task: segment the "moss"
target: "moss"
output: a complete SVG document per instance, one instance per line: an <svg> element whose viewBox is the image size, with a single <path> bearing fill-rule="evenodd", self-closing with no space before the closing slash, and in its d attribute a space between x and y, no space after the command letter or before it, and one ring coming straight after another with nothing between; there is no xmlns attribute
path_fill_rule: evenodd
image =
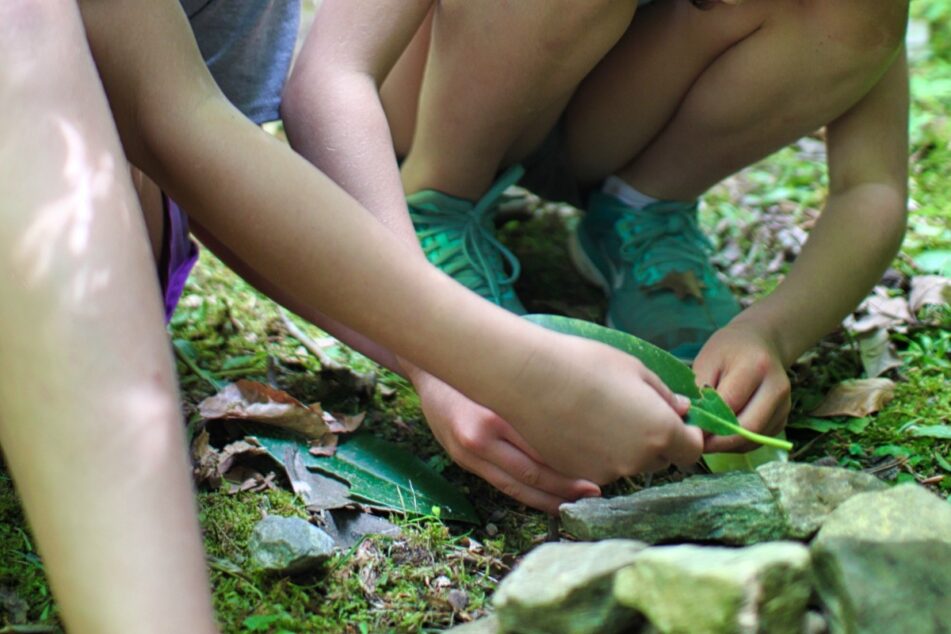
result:
<svg viewBox="0 0 951 634"><path fill-rule="evenodd" d="M0 472L0 627L22 623L55 625L57 621L56 609L45 576L42 562L37 553L12 481L7 474Z"/></svg>

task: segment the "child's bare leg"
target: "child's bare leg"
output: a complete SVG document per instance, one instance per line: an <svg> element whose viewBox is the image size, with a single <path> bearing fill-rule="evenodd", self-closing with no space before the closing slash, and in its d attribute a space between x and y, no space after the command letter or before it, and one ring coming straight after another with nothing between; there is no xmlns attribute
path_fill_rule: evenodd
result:
<svg viewBox="0 0 951 634"><path fill-rule="evenodd" d="M498 412L518 430L551 468L566 475L604 481L621 474L655 469L669 462L688 463L699 455L698 434L679 420L684 405L633 359L605 346L545 331L477 298L432 268L335 185L289 149L256 128L223 99L202 62L182 11L174 3L145 0L118 0L105 4L91 0L82 3L85 24L129 156L189 210L195 219L266 279L280 280L295 302L317 304L328 316L351 327ZM166 58L158 59L152 51L162 47Z"/></svg>
<svg viewBox="0 0 951 634"><path fill-rule="evenodd" d="M691 200L726 176L841 115L867 93L888 68L901 45L908 2L893 0L871 4L857 0L831 3L784 0L756 0L734 7L720 5L709 11L700 11L684 0L661 0L641 10L625 37L584 82L566 112L568 141L579 179L590 183L615 173L638 190L660 199Z"/></svg>
<svg viewBox="0 0 951 634"><path fill-rule="evenodd" d="M477 199L487 190L504 159L517 159L535 147L554 124L577 85L625 31L637 4L632 0L620 2L596 1L581 3L570 0L529 0L504 4L458 0L442 0L435 11L430 51L419 98L418 120L411 149L403 166L403 180L407 193L431 188L464 198ZM389 86L391 110L398 87ZM405 138L405 132L398 128L393 131L396 138ZM404 120L393 120L392 125L406 125ZM416 86L407 82L409 92Z"/></svg>
<svg viewBox="0 0 951 634"><path fill-rule="evenodd" d="M210 632L215 630L190 482L174 377L145 230L118 141L73 2L62 0L27 2L15 0L0 5L0 191L4 191L4 218L0 230L0 441L20 492L66 624L70 632Z"/></svg>

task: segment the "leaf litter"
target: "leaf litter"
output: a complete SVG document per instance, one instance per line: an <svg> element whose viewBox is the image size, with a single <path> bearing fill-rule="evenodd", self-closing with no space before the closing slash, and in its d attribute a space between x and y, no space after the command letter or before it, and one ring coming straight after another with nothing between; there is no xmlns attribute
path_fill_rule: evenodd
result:
<svg viewBox="0 0 951 634"><path fill-rule="evenodd" d="M880 410L894 397L895 389L895 383L889 379L879 378L846 380L836 385L826 396L816 409L812 410L811 415L819 418L841 416L860 418L870 415Z"/></svg>

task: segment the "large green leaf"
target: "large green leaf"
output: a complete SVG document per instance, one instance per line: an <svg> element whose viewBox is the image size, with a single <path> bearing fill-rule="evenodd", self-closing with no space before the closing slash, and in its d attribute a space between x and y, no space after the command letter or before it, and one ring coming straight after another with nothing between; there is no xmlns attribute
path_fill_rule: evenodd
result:
<svg viewBox="0 0 951 634"><path fill-rule="evenodd" d="M583 337L609 345L634 356L659 377L673 391L693 399L701 398L701 392L696 385L695 376L691 369L676 357L668 352L635 336L583 320L554 315L534 314L524 317L528 320L551 330L565 334Z"/></svg>
<svg viewBox="0 0 951 634"><path fill-rule="evenodd" d="M366 433L354 435L341 441L333 457L312 456L308 451L307 441L286 433L275 433L271 430L261 430L265 433L253 434L272 457L282 463L288 449L296 448L307 467L342 479L350 485L350 495L376 506L416 515L430 515L437 506L441 518L478 524L480 520L473 506L462 493L408 451Z"/></svg>
<svg viewBox="0 0 951 634"><path fill-rule="evenodd" d="M715 435L739 435L752 442L788 451L793 446L787 441L754 433L742 427L733 412L714 389L708 387L701 390L697 388L695 375L689 367L671 354L652 344L629 334L577 319L551 315L527 315L526 319L554 331L586 338L601 342L633 355L660 378L670 389L691 399L692 403L685 421Z"/></svg>

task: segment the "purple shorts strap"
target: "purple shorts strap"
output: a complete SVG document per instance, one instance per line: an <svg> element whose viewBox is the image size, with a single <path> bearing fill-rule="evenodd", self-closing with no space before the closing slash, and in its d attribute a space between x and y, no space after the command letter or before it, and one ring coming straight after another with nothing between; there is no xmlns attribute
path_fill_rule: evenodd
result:
<svg viewBox="0 0 951 634"><path fill-rule="evenodd" d="M160 277L163 288L166 323L170 320L180 299L188 276L198 258L198 246L189 238L188 218L175 202L163 194L163 205L166 211L166 224L163 233L162 254L160 260Z"/></svg>

